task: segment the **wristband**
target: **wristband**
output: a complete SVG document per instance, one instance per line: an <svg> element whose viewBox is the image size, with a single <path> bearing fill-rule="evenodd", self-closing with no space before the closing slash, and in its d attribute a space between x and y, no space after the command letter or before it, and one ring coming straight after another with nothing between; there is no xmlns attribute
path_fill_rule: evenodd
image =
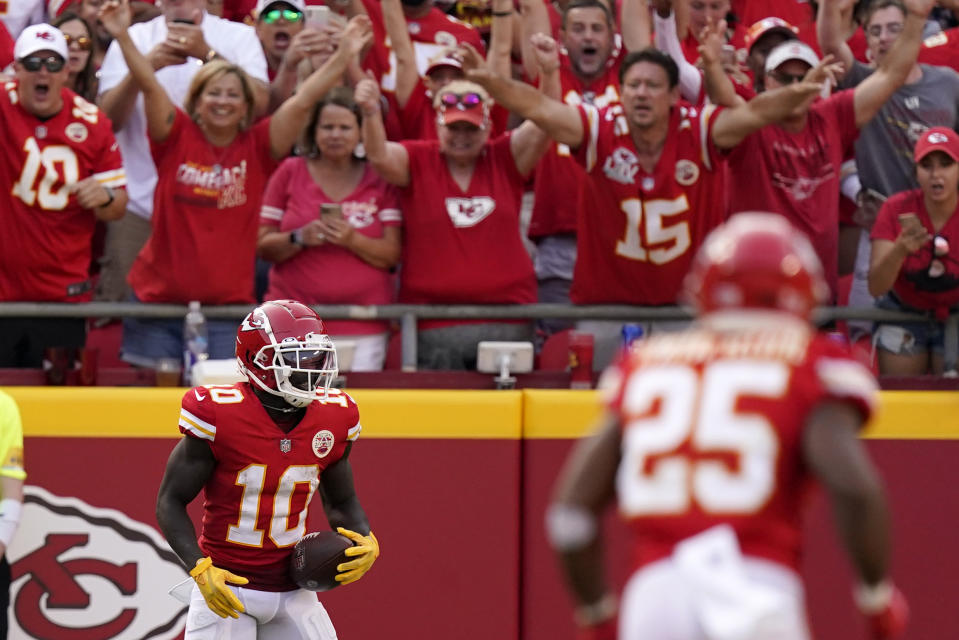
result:
<svg viewBox="0 0 959 640"><path fill-rule="evenodd" d="M597 601L591 604L578 606L575 611L575 619L579 625L585 627L598 625L611 619L615 616L617 609L617 602L615 596L607 592Z"/></svg>
<svg viewBox="0 0 959 640"><path fill-rule="evenodd" d="M108 186L103 186L108 196L108 200L103 204L98 206L97 208L103 208L107 207L113 203L115 199L115 195L113 190Z"/></svg>
<svg viewBox="0 0 959 640"><path fill-rule="evenodd" d="M12 540L18 526L22 509L22 502L9 498L5 498L0 503L0 542L7 548Z"/></svg>

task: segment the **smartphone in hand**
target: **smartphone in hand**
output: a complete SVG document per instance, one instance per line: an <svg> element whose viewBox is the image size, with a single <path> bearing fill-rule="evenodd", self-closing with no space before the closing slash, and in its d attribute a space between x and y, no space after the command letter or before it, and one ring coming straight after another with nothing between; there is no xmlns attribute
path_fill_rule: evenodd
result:
<svg viewBox="0 0 959 640"><path fill-rule="evenodd" d="M325 26L330 19L331 11L329 7L325 5L313 5L305 7L305 18L306 26L316 29L320 29Z"/></svg>
<svg viewBox="0 0 959 640"><path fill-rule="evenodd" d="M328 223L332 220L343 220L344 218L342 211L342 206L338 203L323 203L320 205L319 216L322 222Z"/></svg>
<svg viewBox="0 0 959 640"><path fill-rule="evenodd" d="M898 215L898 219L903 231L908 232L912 231L915 229L922 229L922 224L917 214L909 212L910 213L902 213Z"/></svg>

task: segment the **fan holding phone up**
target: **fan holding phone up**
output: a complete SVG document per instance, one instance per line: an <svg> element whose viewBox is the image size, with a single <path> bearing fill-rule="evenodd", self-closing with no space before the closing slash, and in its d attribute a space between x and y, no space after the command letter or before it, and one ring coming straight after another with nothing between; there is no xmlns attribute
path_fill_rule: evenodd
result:
<svg viewBox="0 0 959 640"><path fill-rule="evenodd" d="M397 190L384 182L359 153L361 115L350 88L339 87L329 92L312 112L301 146L306 154L285 160L272 176L264 194L258 248L261 257L272 263L265 300L292 298L310 304L387 304L393 302L394 278L391 271L400 258L400 218ZM325 323L334 341L347 339L355 343L352 371L381 370L385 359L389 325L381 321L330 320Z"/></svg>
<svg viewBox="0 0 959 640"><path fill-rule="evenodd" d="M916 375L956 370L956 354L945 353L945 318L959 309L959 260L953 246L959 247L959 156L959 135L950 128L936 127L923 133L915 147L916 175L920 188L895 194L884 203L873 226L869 286L870 294L879 297L877 304L880 308L926 314L929 322L882 322L875 330L880 373L896 375Z"/></svg>

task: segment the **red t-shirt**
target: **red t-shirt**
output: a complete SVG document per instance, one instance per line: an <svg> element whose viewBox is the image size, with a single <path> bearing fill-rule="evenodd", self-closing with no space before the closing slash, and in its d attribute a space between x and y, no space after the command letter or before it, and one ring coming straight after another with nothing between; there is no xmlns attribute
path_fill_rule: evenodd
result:
<svg viewBox="0 0 959 640"><path fill-rule="evenodd" d="M282 431L268 415L247 382L230 385L209 385L188 390L182 400L179 424L181 434L207 441L217 463L204 488L202 528L199 543L201 550L212 559L214 565L248 578L251 589L278 592L298 589L289 576L289 557L295 544L307 531L307 510L323 471L343 457L348 443L357 439L361 430L358 408L350 396L333 388L327 400L311 402L301 421L289 432Z"/></svg>
<svg viewBox="0 0 959 640"><path fill-rule="evenodd" d="M15 43L4 23L0 20L0 68L4 68L8 65L13 62L14 58L13 52Z"/></svg>
<svg viewBox="0 0 959 640"><path fill-rule="evenodd" d="M39 119L20 105L17 82L5 83L5 92L0 98L0 187L8 194L0 211L3 231L0 235L0 301L85 301L91 298L88 276L96 217L93 211L81 207L69 188L89 176L108 187L125 187L126 180L121 157L108 117L96 107L65 88L60 91L64 107L50 119Z"/></svg>
<svg viewBox="0 0 959 640"><path fill-rule="evenodd" d="M577 257L570 297L575 304L621 303L626 304L661 305L674 303L693 256L706 234L723 221L724 184L720 152L712 143L711 130L720 109L710 105L701 110L679 105L672 110L666 142L654 171L649 174L640 166L621 105L617 104L600 110L583 104L579 106L585 138L574 156L585 168L590 178L584 191L586 200L580 210L577 239Z"/></svg>
<svg viewBox="0 0 959 640"><path fill-rule="evenodd" d="M901 231L901 225L897 217L903 213L915 213L929 233L945 238L951 250L943 256L938 257L946 271L938 277L929 277L929 267L933 257L933 242L928 243L915 252L908 255L904 261L892 289L903 303L916 309L938 311L940 315L948 314L948 310L959 304L959 261L955 256L955 247L959 247L959 216L955 211L939 231L935 231L931 218L925 208L921 189L896 193L882 205L872 229L871 238L895 241Z"/></svg>
<svg viewBox="0 0 959 640"><path fill-rule="evenodd" d="M510 133L489 142L476 162L469 188L463 191L452 177L437 141L403 141L409 157L410 184L401 191L401 207L404 219L402 268L400 274L399 302L416 304L515 304L534 303L538 297L532 263L519 235L519 207L526 178L518 172L510 148ZM446 325L451 323L425 321L419 325L424 328Z"/></svg>
<svg viewBox="0 0 959 640"><path fill-rule="evenodd" d="M803 459L803 431L810 413L823 402L836 401L850 404L867 419L874 409L878 386L872 373L850 355L847 347L816 333L803 321L784 315L782 322L770 322L764 330L718 332L707 326L677 333L661 333L639 342L610 375L610 411L619 416L622 427L622 455L617 480L618 511L632 529L634 562L638 568L670 555L678 542L721 523L733 526L744 555L765 558L797 571L800 565L803 505L814 479Z"/></svg>
<svg viewBox="0 0 959 640"><path fill-rule="evenodd" d="M567 146L553 143L537 165L534 174L534 204L528 231L530 238L562 233L576 233L577 211L586 176L581 166L573 159ZM584 83L573 70L568 56L564 53L560 59L562 99L566 104L575 105L587 103L599 108L603 108L619 101L619 87L618 74L624 55L624 49L620 47L618 55L611 55L603 74L588 84Z"/></svg>
<svg viewBox="0 0 959 640"><path fill-rule="evenodd" d="M729 154L729 180L727 192L730 214L743 211L769 211L781 214L809 236L823 265L828 282L835 296L838 274L839 185L841 165L850 154L859 131L856 125L853 90L846 90L814 103L809 111L807 124L800 133L792 133L777 125L769 125L750 135Z"/></svg>
<svg viewBox="0 0 959 640"><path fill-rule="evenodd" d="M384 181L367 165L359 183L351 193L339 201L331 199L313 179L305 159L297 157L285 160L271 177L264 194L260 225L276 225L281 231L292 231L317 218L321 203L340 202L344 216L359 234L375 238L382 237L385 226L401 225L398 190ZM271 267L265 300L294 299L309 304L356 304L371 305L388 304L393 301L394 279L390 271L370 265L347 248L329 244L304 248L292 257ZM326 320L328 333L336 335L373 333L387 331L389 323L348 320ZM317 274L335 274L335 277L317 277Z"/></svg>
<svg viewBox="0 0 959 640"><path fill-rule="evenodd" d="M158 175L152 222L152 234L131 268L129 281L138 299L144 302L186 303L195 299L207 304L235 304L253 302L254 266L261 198L268 178L278 163L271 157L269 131L270 118L261 119L251 128L240 133L228 147L216 147L206 140L201 129L179 108L169 137L161 143L151 141L151 149Z"/></svg>
<svg viewBox="0 0 959 640"><path fill-rule="evenodd" d="M918 56L918 62L933 65L946 66L959 71L959 27L955 27L929 37L924 40Z"/></svg>

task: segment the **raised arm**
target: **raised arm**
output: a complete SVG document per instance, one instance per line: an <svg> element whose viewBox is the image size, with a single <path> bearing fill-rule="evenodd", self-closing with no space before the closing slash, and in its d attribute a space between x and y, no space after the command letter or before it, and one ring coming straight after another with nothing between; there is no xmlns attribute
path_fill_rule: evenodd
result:
<svg viewBox="0 0 959 640"><path fill-rule="evenodd" d="M823 55L833 55L837 61L841 63L846 73L851 69L854 63L854 56L846 41L846 30L845 26L851 17L855 0L821 0L816 21L816 30L818 42Z"/></svg>
<svg viewBox="0 0 959 640"><path fill-rule="evenodd" d="M518 171L523 175L529 174L549 148L550 138L541 128L530 120L526 120L512 132L510 142L511 151ZM561 92L561 83L559 75L559 47L555 40L546 34L533 34L532 41L539 69L539 89L542 94L558 100Z"/></svg>
<svg viewBox="0 0 959 640"><path fill-rule="evenodd" d="M721 55L721 50L727 25L725 19L715 23L710 23L703 30L699 51L703 66L703 77L707 94L711 102L718 105L729 107L733 107L745 104L746 100L737 94L731 80L723 67Z"/></svg>
<svg viewBox="0 0 959 640"><path fill-rule="evenodd" d="M654 16L655 47L671 56L679 68L679 80L680 92L684 99L694 104L698 103L702 87L702 75L697 68L686 60L677 34L676 15L673 9L672 0L654 0L655 11ZM685 4L682 0L679 4Z"/></svg>
<svg viewBox="0 0 959 640"><path fill-rule="evenodd" d="M173 125L176 109L175 105L155 76L154 68L144 55L137 49L128 32L131 21L131 12L128 0L112 0L101 7L99 18L104 27L114 38L124 57L133 81L143 94L148 136L154 141L163 142L169 135Z"/></svg>
<svg viewBox="0 0 959 640"><path fill-rule="evenodd" d="M406 105L419 79L419 74L413 42L410 36L400 0L380 0L383 20L391 48L396 58L396 82L395 95L398 106L402 108Z"/></svg>
<svg viewBox="0 0 959 640"><path fill-rule="evenodd" d="M521 26L521 54L524 72L529 82L534 82L538 77L539 70L532 48L531 39L533 35L538 33L552 36L548 10L544 0L520 0ZM508 74L502 74L506 78Z"/></svg>
<svg viewBox="0 0 959 640"><path fill-rule="evenodd" d="M823 84L804 80L801 82L763 92L744 104L722 111L716 118L712 131L712 140L717 147L729 149L735 146L750 134L764 126L782 120L790 115L805 102L812 101L820 94Z"/></svg>
<svg viewBox="0 0 959 640"><path fill-rule="evenodd" d="M916 62L922 39L922 33L928 15L935 4L935 0L904 0L907 12L903 29L891 48L882 59L878 69L855 88L854 102L857 127L861 127L871 120L886 101L905 81Z"/></svg>
<svg viewBox="0 0 959 640"><path fill-rule="evenodd" d="M620 11L620 29L624 45L627 52L640 50L650 46L652 39L649 7L646 0L622 0Z"/></svg>
<svg viewBox="0 0 959 640"><path fill-rule="evenodd" d="M870 295L877 297L881 296L891 290L897 279L903 264L908 256L933 241L933 235L921 224L916 224L903 227L895 240L875 239L871 241L870 263L868 275L868 288Z"/></svg>
<svg viewBox="0 0 959 640"><path fill-rule="evenodd" d="M506 76L512 76L511 59L515 15L513 9L513 0L492 0L491 6L492 12L492 19L489 48L486 62L492 72Z"/></svg>
<svg viewBox="0 0 959 640"><path fill-rule="evenodd" d="M410 180L409 157L405 148L400 144L387 140L381 111L382 101L378 83L369 74L355 86L354 97L362 112L362 138L368 161L382 178L388 182L401 187L408 185Z"/></svg>
<svg viewBox="0 0 959 640"><path fill-rule="evenodd" d="M483 86L497 103L518 116L531 120L555 141L576 148L582 143L584 133L578 109L547 97L535 88L525 83L491 73L484 67L468 68L464 61L479 54L469 45L464 43L459 46L463 49L464 65L467 78Z"/></svg>
<svg viewBox="0 0 959 640"><path fill-rule="evenodd" d="M342 81L343 75L350 63L369 42L372 36L372 30L368 16L362 15L351 19L341 38L336 52L301 84L295 94L284 102L274 114L270 122L270 132L271 152L275 158L282 158L288 155L301 131L303 123L308 119L310 112L325 93Z"/></svg>

